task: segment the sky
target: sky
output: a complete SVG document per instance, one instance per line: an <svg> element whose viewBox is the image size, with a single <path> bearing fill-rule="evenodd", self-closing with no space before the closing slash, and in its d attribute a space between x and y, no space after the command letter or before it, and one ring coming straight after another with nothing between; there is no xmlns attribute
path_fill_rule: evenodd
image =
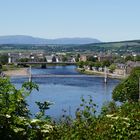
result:
<svg viewBox="0 0 140 140"><path fill-rule="evenodd" d="M136 39L140 39L140 0L0 0L0 36L7 35L30 35L36 37L46 38L50 39L52 38L75 37L87 37L96 38L102 41L108 42L109 41L116 41Z"/></svg>

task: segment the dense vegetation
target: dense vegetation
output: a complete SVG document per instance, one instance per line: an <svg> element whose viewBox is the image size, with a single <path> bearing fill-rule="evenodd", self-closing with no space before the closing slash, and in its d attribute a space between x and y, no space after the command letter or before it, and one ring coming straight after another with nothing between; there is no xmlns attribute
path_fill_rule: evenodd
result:
<svg viewBox="0 0 140 140"><path fill-rule="evenodd" d="M2 64L3 65L8 63L8 55L6 54L0 54L0 64Z"/></svg>
<svg viewBox="0 0 140 140"><path fill-rule="evenodd" d="M89 97L89 100L87 101L82 98L81 100L82 102L80 106L75 113L75 118L73 119L69 116L65 116L65 115L61 118L59 122L55 122L50 118L46 114L45 110L49 109L49 108L52 103L45 101L44 103L36 102L39 108L40 112L36 114L36 116L32 120L31 113L28 109L28 105L26 100L26 96L28 96L34 89L38 90L38 86L32 82L28 83L24 83L21 89L16 89L15 86L10 83L9 79L6 78L0 79L0 135L1 139L5 140L9 139L13 140L17 139L24 140L37 140L35 139L42 140L105 140L112 139L116 140L116 139L120 140L127 139L136 140L140 139L140 103L138 100L137 80L137 76L140 76L140 68L135 68L129 78L120 84L116 88L113 93L113 97L115 101L122 101L121 106L117 106L114 101L110 102L103 107L100 115L96 115L96 104L94 104L92 97ZM123 99L122 93L127 98ZM134 83L130 80L135 80ZM125 86L127 88L124 90ZM133 87L136 86L136 89Z"/></svg>
<svg viewBox="0 0 140 140"><path fill-rule="evenodd" d="M140 84L140 67L137 67L133 69L130 76L126 79L124 80L114 89L113 94L113 98L115 101L126 102L126 101L130 102L134 102L139 100L140 93L139 89L140 90L139 88Z"/></svg>

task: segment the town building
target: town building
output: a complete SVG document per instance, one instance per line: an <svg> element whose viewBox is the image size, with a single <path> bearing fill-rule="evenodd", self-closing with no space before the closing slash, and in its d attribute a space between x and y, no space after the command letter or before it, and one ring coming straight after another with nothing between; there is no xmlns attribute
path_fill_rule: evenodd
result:
<svg viewBox="0 0 140 140"><path fill-rule="evenodd" d="M126 73L129 74L130 74L130 73L134 67L140 67L140 61L135 61L137 62L132 61L128 61L126 64Z"/></svg>
<svg viewBox="0 0 140 140"><path fill-rule="evenodd" d="M84 62L87 61L87 56L85 55L81 55L79 59L79 60Z"/></svg>
<svg viewBox="0 0 140 140"><path fill-rule="evenodd" d="M45 56L46 60L46 62L51 63L51 62L55 62L59 61L58 58L57 58L53 55L49 55L51 56Z"/></svg>

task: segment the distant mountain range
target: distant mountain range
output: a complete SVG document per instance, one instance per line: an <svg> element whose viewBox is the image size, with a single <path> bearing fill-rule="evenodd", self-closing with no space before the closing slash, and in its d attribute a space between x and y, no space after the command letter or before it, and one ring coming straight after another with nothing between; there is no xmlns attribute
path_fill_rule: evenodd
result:
<svg viewBox="0 0 140 140"><path fill-rule="evenodd" d="M98 43L102 42L98 40L99 39L87 38L63 38L51 39L47 39L35 37L22 35L11 35L9 36L0 36L0 44L87 44L94 43Z"/></svg>

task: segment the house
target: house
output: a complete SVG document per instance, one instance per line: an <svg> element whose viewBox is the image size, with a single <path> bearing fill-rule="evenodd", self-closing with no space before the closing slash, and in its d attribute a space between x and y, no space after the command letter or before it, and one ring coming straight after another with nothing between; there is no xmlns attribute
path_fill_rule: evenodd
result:
<svg viewBox="0 0 140 140"><path fill-rule="evenodd" d="M115 69L113 73L117 75L125 75L125 69Z"/></svg>
<svg viewBox="0 0 140 140"><path fill-rule="evenodd" d="M100 67L99 66L98 71L102 72L104 70L102 69L104 68Z"/></svg>
<svg viewBox="0 0 140 140"><path fill-rule="evenodd" d="M129 74L130 74L133 68L136 67L140 67L140 62L139 61L135 62L133 61L129 61L125 64L116 64L117 68L115 69L114 74L122 75Z"/></svg>
<svg viewBox="0 0 140 140"><path fill-rule="evenodd" d="M96 67L92 67L93 72L94 71L97 71L97 68Z"/></svg>
<svg viewBox="0 0 140 140"><path fill-rule="evenodd" d="M59 60L53 55L51 56L45 56L47 62L49 63L53 62L57 62Z"/></svg>
<svg viewBox="0 0 140 140"><path fill-rule="evenodd" d="M75 64L76 61L74 56L67 56L67 62L72 62L73 63L74 62Z"/></svg>
<svg viewBox="0 0 140 140"><path fill-rule="evenodd" d="M71 62L74 62L75 64L76 61L74 57L72 57Z"/></svg>
<svg viewBox="0 0 140 140"><path fill-rule="evenodd" d="M84 62L87 61L87 56L85 55L81 55L79 59L79 60Z"/></svg>
<svg viewBox="0 0 140 140"><path fill-rule="evenodd" d="M100 62L108 60L108 61L112 61L113 60L113 56L111 55L99 54L98 57L98 61Z"/></svg>
<svg viewBox="0 0 140 140"><path fill-rule="evenodd" d="M17 62L21 59L28 59L30 61L37 61L37 56L36 58L35 54L31 53L8 53L8 63L16 63Z"/></svg>
<svg viewBox="0 0 140 140"><path fill-rule="evenodd" d="M20 60L21 54L22 53L8 53L8 62L9 64L12 63L18 62L19 58Z"/></svg>
<svg viewBox="0 0 140 140"><path fill-rule="evenodd" d="M128 61L126 64L126 73L129 74L130 74L130 73L134 67L140 67L140 61L135 61L137 62L132 61Z"/></svg>
<svg viewBox="0 0 140 140"><path fill-rule="evenodd" d="M116 68L113 72L114 74L119 75L125 75L126 73L126 64L120 63L116 63L115 62Z"/></svg>
<svg viewBox="0 0 140 140"><path fill-rule="evenodd" d="M56 62L60 62L60 59L57 55L56 60Z"/></svg>
<svg viewBox="0 0 140 140"><path fill-rule="evenodd" d="M115 64L118 69L125 69L126 67L126 65L122 63L117 63Z"/></svg>

